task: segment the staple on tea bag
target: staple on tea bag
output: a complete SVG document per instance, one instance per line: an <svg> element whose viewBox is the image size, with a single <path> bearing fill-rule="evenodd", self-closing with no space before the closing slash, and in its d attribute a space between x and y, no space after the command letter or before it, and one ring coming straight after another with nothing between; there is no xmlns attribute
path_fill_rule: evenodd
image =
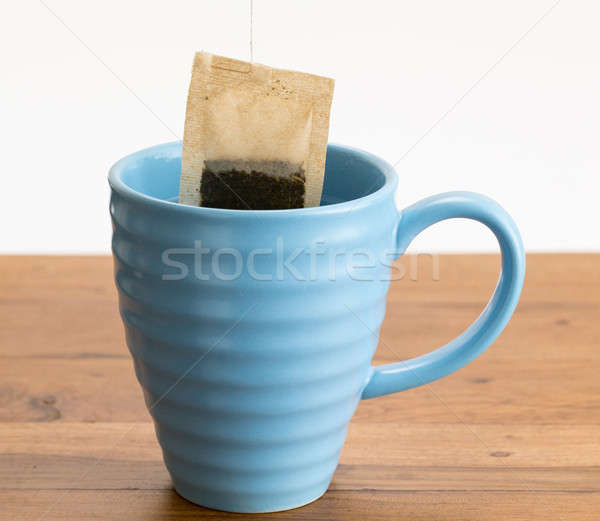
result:
<svg viewBox="0 0 600 521"><path fill-rule="evenodd" d="M334 82L330 79L304 73L277 69L200 52L195 55L187 106L182 157L182 166L179 203L191 205L238 209L276 209L318 206L321 198L329 121L329 114Z"/></svg>

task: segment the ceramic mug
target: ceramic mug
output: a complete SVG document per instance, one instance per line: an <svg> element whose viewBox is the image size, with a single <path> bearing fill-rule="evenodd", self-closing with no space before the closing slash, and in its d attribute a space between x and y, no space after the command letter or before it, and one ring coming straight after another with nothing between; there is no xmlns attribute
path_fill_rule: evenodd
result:
<svg viewBox="0 0 600 521"><path fill-rule="evenodd" d="M461 191L436 195L398 212L393 199L398 177L390 165L373 155L343 146L329 145L321 207L289 210L261 211L217 209L177 205L181 144L172 142L135 153L117 162L109 172L115 275L126 338L174 487L184 497L197 504L221 510L250 513L292 509L317 499L328 489L350 421L359 401L422 385L449 374L473 360L493 342L506 325L518 301L524 277L525 257L519 233L511 217L495 202L484 196ZM392 263L420 231L441 220L459 217L483 222L497 237L503 257L499 283L484 311L465 332L442 348L410 360L374 367L370 365L384 316ZM359 262L347 262L351 253Z"/></svg>

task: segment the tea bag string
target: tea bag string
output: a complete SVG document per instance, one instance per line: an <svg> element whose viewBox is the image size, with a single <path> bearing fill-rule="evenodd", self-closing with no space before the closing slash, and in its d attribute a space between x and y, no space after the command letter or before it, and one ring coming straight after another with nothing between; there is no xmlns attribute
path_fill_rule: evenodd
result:
<svg viewBox="0 0 600 521"><path fill-rule="evenodd" d="M253 0L250 0L250 37L249 46L250 58L250 62L253 63Z"/></svg>

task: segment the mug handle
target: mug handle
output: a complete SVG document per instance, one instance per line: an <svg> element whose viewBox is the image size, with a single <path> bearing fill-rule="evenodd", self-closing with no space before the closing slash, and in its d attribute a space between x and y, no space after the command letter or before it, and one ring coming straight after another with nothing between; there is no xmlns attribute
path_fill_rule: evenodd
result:
<svg viewBox="0 0 600 521"><path fill-rule="evenodd" d="M525 271L525 255L519 232L513 220L500 205L486 196L469 192L449 192L436 195L422 200L402 211L396 233L397 248L400 256L415 236L428 227L443 220L454 218L466 218L482 222L494 233L499 243L502 256L502 267L498 283L490 300L481 314L470 327L454 340L432 352L409 360L372 367L367 383L362 393L362 400L397 392L425 384L445 376L459 369L480 355L498 336L504 328L512 315L521 293Z"/></svg>

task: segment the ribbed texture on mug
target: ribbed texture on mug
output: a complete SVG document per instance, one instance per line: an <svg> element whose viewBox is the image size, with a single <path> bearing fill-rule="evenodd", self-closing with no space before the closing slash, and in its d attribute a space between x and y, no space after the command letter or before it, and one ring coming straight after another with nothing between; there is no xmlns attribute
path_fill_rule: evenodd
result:
<svg viewBox="0 0 600 521"><path fill-rule="evenodd" d="M134 200L113 191L111 202L115 274L126 337L169 472L179 493L192 501L213 508L243 512L283 510L310 502L324 493L335 470L348 425L371 371L370 361L377 344L377 336L385 311L385 298L389 282L358 282L335 263L335 280L328 280L329 260L319 259L314 280L297 281L286 272L282 280L262 281L250 277L246 270L235 280L220 280L211 275L204 281L193 272L196 266L191 255L172 256L185 264L189 272L183 280L164 280L163 276L177 271L165 266L163 252L169 248L191 248L198 239L210 252L199 262L204 274L211 271L212 252L221 247L237 247L245 262L252 248L276 247L277 237L284 237L283 256L323 238L326 249L364 247L382 250L393 241L393 223L375 229L368 224L379 218L384 224L396 222L392 198L377 209L366 208L346 215L298 219L294 217L261 219L228 218L224 213L199 211L193 216ZM276 274L275 260L265 255L256 257L256 272ZM299 260L299 269L308 268L308 260Z"/></svg>

